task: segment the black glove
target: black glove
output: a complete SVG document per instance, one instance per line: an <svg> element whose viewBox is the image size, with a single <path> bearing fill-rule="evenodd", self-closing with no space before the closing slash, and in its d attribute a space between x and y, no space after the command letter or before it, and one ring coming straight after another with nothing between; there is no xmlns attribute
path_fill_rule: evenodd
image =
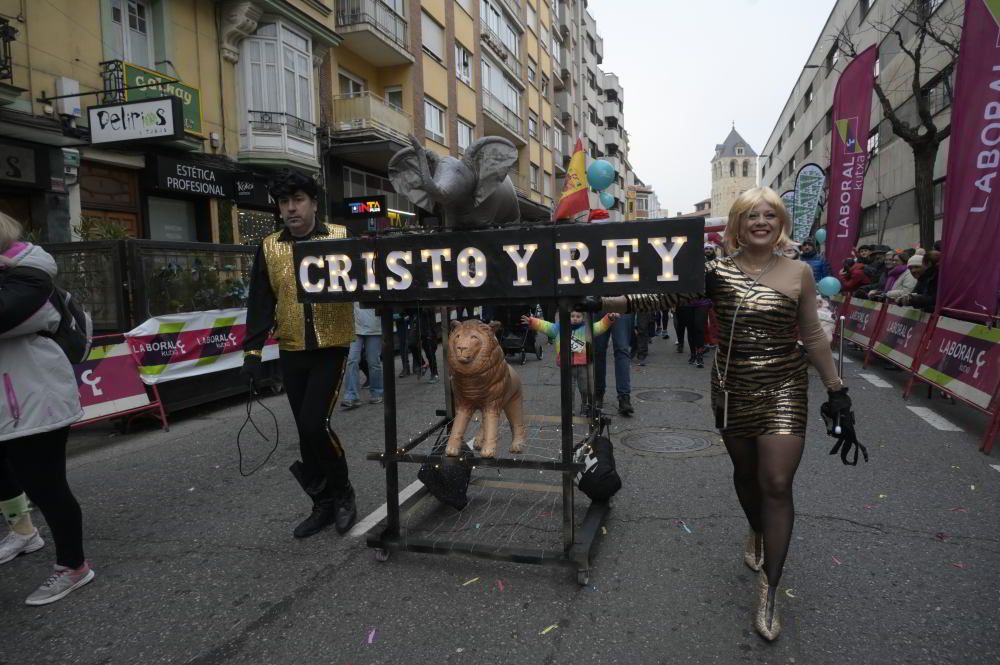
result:
<svg viewBox="0 0 1000 665"><path fill-rule="evenodd" d="M578 303L574 304L573 309L574 311L594 313L601 311L603 308L603 302L601 297L597 296L586 296L584 300Z"/></svg>
<svg viewBox="0 0 1000 665"><path fill-rule="evenodd" d="M248 355L244 357L244 362L241 368L240 373L244 380L252 386L257 385L259 386L263 377L262 362L260 357L255 355Z"/></svg>
<svg viewBox="0 0 1000 665"><path fill-rule="evenodd" d="M855 418L853 413L851 400L846 387L838 391L828 392L828 401L821 406L821 415L827 428L828 435L838 439L829 454L834 455L839 452L844 465L857 465L859 450L867 463L869 458L866 448L858 441L855 429ZM853 459L848 462L848 455L852 448L854 449ZM840 427L840 434L836 432L836 427Z"/></svg>

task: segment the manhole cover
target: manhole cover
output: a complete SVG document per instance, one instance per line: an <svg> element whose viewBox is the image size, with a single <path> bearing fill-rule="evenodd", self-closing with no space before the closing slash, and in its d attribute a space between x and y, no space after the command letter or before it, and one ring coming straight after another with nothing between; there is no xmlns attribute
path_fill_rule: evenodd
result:
<svg viewBox="0 0 1000 665"><path fill-rule="evenodd" d="M669 389L660 389L637 393L636 397L641 401L650 402L693 402L702 399L702 395L696 392L692 391Z"/></svg>
<svg viewBox="0 0 1000 665"><path fill-rule="evenodd" d="M722 451L721 441L715 433L692 430L681 430L661 428L631 431L622 435L622 442L630 448L637 451L682 456L706 455L717 454Z"/></svg>

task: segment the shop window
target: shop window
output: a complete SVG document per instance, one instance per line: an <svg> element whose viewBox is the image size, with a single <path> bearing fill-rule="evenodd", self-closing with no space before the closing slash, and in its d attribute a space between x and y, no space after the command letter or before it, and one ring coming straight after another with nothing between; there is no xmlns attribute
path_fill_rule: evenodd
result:
<svg viewBox="0 0 1000 665"><path fill-rule="evenodd" d="M154 240L175 241L186 241L193 242L198 240L197 227L197 206L194 201L150 196L148 200L149 214L149 237Z"/></svg>
<svg viewBox="0 0 1000 665"><path fill-rule="evenodd" d="M259 25L255 34L243 40L241 44L241 65L247 110L276 114L283 113L308 122L313 122L312 85L313 80L311 42L308 37L299 34L281 23L264 23Z"/></svg>
<svg viewBox="0 0 1000 665"><path fill-rule="evenodd" d="M349 167L343 167L343 183L344 197L353 197L373 195L385 195L387 200L387 207L391 210L407 212L414 212L414 207L406 197L396 193L390 181L384 177Z"/></svg>

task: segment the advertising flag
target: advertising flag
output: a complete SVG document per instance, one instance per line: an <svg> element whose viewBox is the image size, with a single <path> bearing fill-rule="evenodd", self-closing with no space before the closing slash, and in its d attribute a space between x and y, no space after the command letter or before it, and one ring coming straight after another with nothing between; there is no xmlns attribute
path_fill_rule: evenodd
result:
<svg viewBox="0 0 1000 665"><path fill-rule="evenodd" d="M553 221L574 221L585 220L590 210L588 191L589 187L586 172L586 159L582 139L578 137L567 171L563 190L553 217Z"/></svg>
<svg viewBox="0 0 1000 665"><path fill-rule="evenodd" d="M820 166L813 163L802 165L797 175L795 183L794 204L794 210L788 211L793 214L792 233L792 241L800 243L810 236L810 232L815 221L822 198L826 175Z"/></svg>
<svg viewBox="0 0 1000 665"><path fill-rule="evenodd" d="M1000 284L1000 262L995 254L1000 244L1000 103L1000 3L996 0L967 0L951 110L951 133L945 192L940 282L937 302L939 309L984 318L997 315ZM970 267L976 269L975 277L969 274Z"/></svg>
<svg viewBox="0 0 1000 665"><path fill-rule="evenodd" d="M859 235L861 206L866 166L868 161L867 142L870 127L871 105L874 81L874 67L878 54L877 47L873 45L860 53L847 65L840 77L835 90L832 109L834 125L832 134L826 253L830 264L836 271L851 254Z"/></svg>

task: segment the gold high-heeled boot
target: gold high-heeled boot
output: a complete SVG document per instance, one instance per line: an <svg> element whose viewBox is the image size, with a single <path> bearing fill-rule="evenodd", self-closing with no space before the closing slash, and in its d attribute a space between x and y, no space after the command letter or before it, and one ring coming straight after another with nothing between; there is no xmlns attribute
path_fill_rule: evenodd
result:
<svg viewBox="0 0 1000 665"><path fill-rule="evenodd" d="M772 596L768 593L771 589L766 575L762 569L758 575L754 626L757 632L768 641L773 641L779 636L782 626L778 613L776 602L777 594L777 588Z"/></svg>
<svg viewBox="0 0 1000 665"><path fill-rule="evenodd" d="M763 563L763 535L756 532L749 528L745 544L744 557L744 563L752 570L756 572L761 570Z"/></svg>

